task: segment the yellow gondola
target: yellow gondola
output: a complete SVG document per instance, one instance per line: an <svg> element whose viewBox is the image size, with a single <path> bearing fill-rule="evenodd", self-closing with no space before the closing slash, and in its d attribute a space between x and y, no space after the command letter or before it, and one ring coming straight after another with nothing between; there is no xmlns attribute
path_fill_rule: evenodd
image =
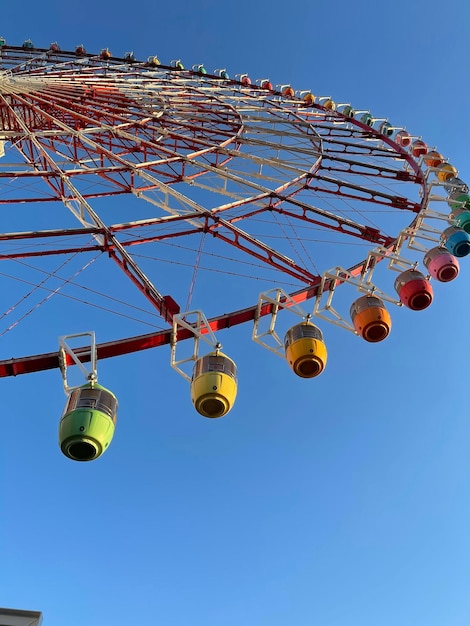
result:
<svg viewBox="0 0 470 626"><path fill-rule="evenodd" d="M236 364L228 357L217 350L195 360L191 382L191 395L192 401L198 413L209 418L217 418L225 415L232 409L237 393L237 379Z"/></svg>
<svg viewBox="0 0 470 626"><path fill-rule="evenodd" d="M312 378L318 376L323 370L327 361L327 351L321 330L310 322L302 322L289 329L285 335L284 342L286 358L290 366L294 373L303 378Z"/></svg>

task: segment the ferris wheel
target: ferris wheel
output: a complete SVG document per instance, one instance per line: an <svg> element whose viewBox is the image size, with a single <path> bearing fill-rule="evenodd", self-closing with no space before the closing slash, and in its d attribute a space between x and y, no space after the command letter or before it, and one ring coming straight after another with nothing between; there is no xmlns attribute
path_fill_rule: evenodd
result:
<svg viewBox="0 0 470 626"><path fill-rule="evenodd" d="M428 307L433 301L432 279L446 283L459 275L459 258L470 254L470 195L456 168L423 140L389 120L325 96L241 74L231 77L224 67L210 71L200 64L187 68L177 59L164 66L155 55L139 62L131 52L116 58L107 48L90 55L82 45L71 51L62 51L57 43L37 49L29 39L20 46L10 46L0 37L0 201L3 225L0 237L0 275L9 299L0 313L0 344L15 347L18 337L28 337L29 355L0 360L0 377L60 367L68 397L60 432L62 452L74 460L91 460L101 455L112 439L118 403L113 393L97 384L96 360L171 344L171 365L190 382L193 405L202 416L219 417L231 410L237 391L235 363L222 351L217 332L242 323L252 323L254 340L287 360L294 373L306 379L320 375L327 363L327 348L320 326L332 323L372 343L385 339L391 330L391 304L419 311ZM50 319L66 320L72 330L62 332L58 350L50 351ZM67 381L67 366L75 364L84 371L86 384L72 388ZM278 312L295 315L295 323L279 336ZM183 358L178 347L185 338L193 347Z"/></svg>

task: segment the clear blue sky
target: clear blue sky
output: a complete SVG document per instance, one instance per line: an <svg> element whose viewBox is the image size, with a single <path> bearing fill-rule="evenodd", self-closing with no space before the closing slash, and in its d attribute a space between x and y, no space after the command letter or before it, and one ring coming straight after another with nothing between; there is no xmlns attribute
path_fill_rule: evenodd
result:
<svg viewBox="0 0 470 626"><path fill-rule="evenodd" d="M393 309L393 333L382 345L369 345L343 331L323 325L329 348L329 366L315 381L297 380L282 361L249 341L251 329L240 327L219 335L226 349L237 362L240 374L239 396L234 411L219 421L206 420L193 412L186 383L169 368L167 347L100 363L100 381L119 395L120 407L116 436L107 454L92 464L74 463L62 456L57 445L57 426L64 400L59 371L1 380L3 423L0 452L0 606L43 611L45 626L86 626L156 624L167 626L462 626L470 625L470 453L468 323L470 261L463 259L461 276L452 284L435 286L436 298L431 308L421 313ZM195 63L294 85L391 119L436 146L459 170L459 175L470 184L468 106L470 91L468 78L470 6L466 0L373 2L261 1L139 2L31 2L2 6L2 33L9 43L19 45L29 36L41 48L57 40L64 50L83 43L90 52L108 46L116 56L132 49L139 59L157 53L164 63L180 57L188 67ZM29 337L11 333L1 358L27 353ZM56 337L66 331L67 311L47 321L51 350L56 349Z"/></svg>

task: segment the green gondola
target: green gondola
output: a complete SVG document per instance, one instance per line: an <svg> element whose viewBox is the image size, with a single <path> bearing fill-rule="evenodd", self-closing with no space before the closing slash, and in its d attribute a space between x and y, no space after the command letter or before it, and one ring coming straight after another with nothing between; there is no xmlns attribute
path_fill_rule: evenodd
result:
<svg viewBox="0 0 470 626"><path fill-rule="evenodd" d="M74 389L70 394L59 425L59 444L64 455L75 461L91 461L102 455L108 447L113 437L116 423L118 403L113 393L98 384L90 382L82 386Z"/></svg>

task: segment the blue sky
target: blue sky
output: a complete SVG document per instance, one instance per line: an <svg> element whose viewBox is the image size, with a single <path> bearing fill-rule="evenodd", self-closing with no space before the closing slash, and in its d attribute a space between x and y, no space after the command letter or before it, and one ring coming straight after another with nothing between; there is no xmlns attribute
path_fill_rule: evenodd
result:
<svg viewBox="0 0 470 626"><path fill-rule="evenodd" d="M225 348L239 367L239 395L232 413L220 420L206 420L193 412L186 383L170 369L167 347L99 363L100 382L115 391L120 403L116 434L108 453L92 464L73 463L62 456L57 445L57 425L65 401L58 370L1 381L4 420L0 459L0 606L43 611L45 626L91 626L127 623L208 626L347 626L464 626L470 622L470 512L467 325L469 262L463 258L461 275L454 283L435 285L435 302L421 313L393 308L393 331L382 345L370 345L333 326L322 324L329 350L329 363L322 377L309 381L296 379L284 362L250 341L251 328L241 326L219 334ZM19 6L11 3L2 9L2 33L9 43L19 45L28 37L41 48L56 40L66 50L82 42L90 52L108 46L116 56L132 49L139 59L156 53L165 64L180 57L188 67L195 63L294 85L391 119L434 145L459 169L459 177L470 182L467 118L470 7L464 0L446 2L397 0L394 4L300 1L291 6L278 2L180 2L160 8L156 2L83 2L75 6L53 0L41 4L28 1ZM41 341L51 351L57 348L56 336L68 332L68 302L39 326L5 336L1 358L27 353L31 342ZM232 296L237 299L244 289L235 281ZM90 330L85 309L82 330Z"/></svg>

